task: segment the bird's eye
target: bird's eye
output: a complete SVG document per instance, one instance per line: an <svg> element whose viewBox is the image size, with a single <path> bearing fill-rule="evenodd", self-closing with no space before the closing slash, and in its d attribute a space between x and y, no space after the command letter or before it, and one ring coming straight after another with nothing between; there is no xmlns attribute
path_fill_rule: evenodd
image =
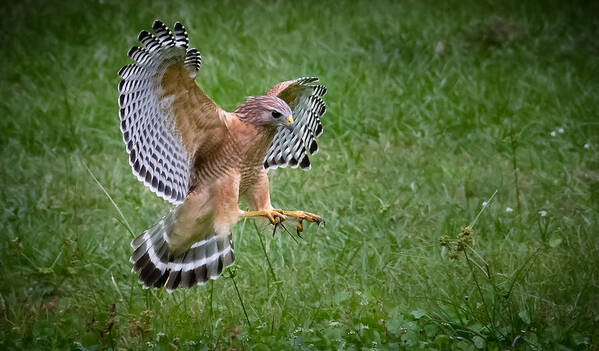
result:
<svg viewBox="0 0 599 351"><path fill-rule="evenodd" d="M272 111L272 117L276 119L280 118L282 115L282 114L276 111Z"/></svg>

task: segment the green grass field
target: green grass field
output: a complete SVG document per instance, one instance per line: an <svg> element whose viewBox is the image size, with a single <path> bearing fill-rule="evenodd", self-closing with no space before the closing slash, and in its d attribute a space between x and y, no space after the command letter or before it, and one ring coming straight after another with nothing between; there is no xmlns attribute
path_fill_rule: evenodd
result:
<svg viewBox="0 0 599 351"><path fill-rule="evenodd" d="M0 171L0 350L38 350L152 349L157 350L236 349L374 349L501 350L512 349L578 350L599 349L599 33L598 6L583 2L426 1L378 2L185 2L144 4L138 1L3 1L1 30ZM169 205L144 188L131 173L119 128L116 72L130 61L126 55L140 30L149 28L156 17L171 25L178 20L187 26L191 44L202 52L203 64L196 81L221 106L230 111L248 95L259 95L279 81L315 74L329 88L323 134L309 172L287 169L271 172L271 193L274 206L312 211L326 218L326 226L307 225L302 239L295 240L283 231L273 237L270 227L257 232L251 219L235 226L236 264L217 281L185 291L143 290L130 270L130 240L167 213Z"/></svg>

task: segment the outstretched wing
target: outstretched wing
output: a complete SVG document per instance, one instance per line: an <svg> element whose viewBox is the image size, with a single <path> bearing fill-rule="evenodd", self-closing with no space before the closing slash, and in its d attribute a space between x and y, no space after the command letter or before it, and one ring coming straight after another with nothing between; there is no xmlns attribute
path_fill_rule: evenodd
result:
<svg viewBox="0 0 599 351"><path fill-rule="evenodd" d="M179 204L183 201L189 190L193 159L203 153L208 153L216 147L226 132L226 119L228 114L203 93L194 80L201 63L201 56L198 50L189 48L188 36L184 27L178 21L174 27L174 35L161 21L155 21L152 25L155 35L143 30L137 38L145 47L133 47L128 54L135 62L124 67L118 73L123 80L118 84L121 128L133 173L155 193L174 204Z"/></svg>
<svg viewBox="0 0 599 351"><path fill-rule="evenodd" d="M314 154L318 149L316 139L322 132L322 125L319 118L326 112L325 104L321 97L327 92L325 85L310 84L318 81L317 77L305 77L289 81L282 82L274 86L267 94L277 96L286 102L292 110L294 121L294 127L292 131L284 127L279 128L266 154L264 165L265 169L289 166L293 167L310 168L309 154Z"/></svg>

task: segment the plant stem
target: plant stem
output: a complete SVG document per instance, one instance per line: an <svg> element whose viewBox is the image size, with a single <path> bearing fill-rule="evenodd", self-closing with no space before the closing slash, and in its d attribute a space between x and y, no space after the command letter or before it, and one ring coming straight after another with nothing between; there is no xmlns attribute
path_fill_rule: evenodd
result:
<svg viewBox="0 0 599 351"><path fill-rule="evenodd" d="M241 304L242 308L243 311L249 327L251 331L252 327L249 318L244 305L243 300L241 296L234 278L234 274L230 271L229 270L230 278L232 279L236 292Z"/></svg>
<svg viewBox="0 0 599 351"><path fill-rule="evenodd" d="M486 208L490 206L491 202L496 194L497 194L498 190L495 190L493 194L491 196L486 202L486 205L481 207L481 209L475 218L470 224L469 226L472 228L476 225L480 216L486 209Z"/></svg>
<svg viewBox="0 0 599 351"><path fill-rule="evenodd" d="M483 305L488 319L489 324L490 324L492 329L495 329L495 327L492 319L491 318L485 298L479 283L475 272L473 268L472 263L467 253L467 249L463 250L469 268L472 275Z"/></svg>
<svg viewBox="0 0 599 351"><path fill-rule="evenodd" d="M275 273L266 250L264 242L259 230L255 222L254 221L254 226L262 248L265 257L272 277L275 283L279 281L278 280Z"/></svg>
<svg viewBox="0 0 599 351"><path fill-rule="evenodd" d="M513 171L514 175L514 179L516 195L516 202L518 214L521 214L520 195L518 167L516 155L517 144L514 138L514 133L512 121L510 119L510 138L511 154Z"/></svg>

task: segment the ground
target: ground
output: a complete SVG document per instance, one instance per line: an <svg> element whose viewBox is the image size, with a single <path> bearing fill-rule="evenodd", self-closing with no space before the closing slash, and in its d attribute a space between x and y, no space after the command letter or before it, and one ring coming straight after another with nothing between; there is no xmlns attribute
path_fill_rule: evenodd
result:
<svg viewBox="0 0 599 351"><path fill-rule="evenodd" d="M165 350L220 349L510 349L597 349L599 344L599 57L597 6L590 2L423 1L287 2L280 1L172 2L94 1L4 2L1 28L0 173L0 349L142 349ZM170 206L150 192L132 175L118 126L117 70L130 61L125 54L141 29L149 29L155 18L171 24L178 20L187 26L192 45L200 50L204 60L197 79L206 92L229 111L248 96L260 94L279 81L307 75L318 75L329 89L319 153L312 158L312 170L282 169L271 173L273 205L316 212L326 218L326 226L305 225L303 239L294 239L283 231L272 237L270 228L255 228L252 220L241 221L234 230L237 263L217 281L185 291L143 290L130 270L130 240L164 215Z"/></svg>

